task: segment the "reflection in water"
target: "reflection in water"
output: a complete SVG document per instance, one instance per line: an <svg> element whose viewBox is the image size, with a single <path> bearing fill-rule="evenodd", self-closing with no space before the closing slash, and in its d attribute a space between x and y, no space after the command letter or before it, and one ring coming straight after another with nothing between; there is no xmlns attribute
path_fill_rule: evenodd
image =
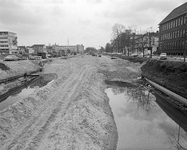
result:
<svg viewBox="0 0 187 150"><path fill-rule="evenodd" d="M158 105L162 108L165 113L178 124L178 126L175 132L172 132L168 133L169 142L170 142L172 146L176 148L178 150L185 150L187 147L187 117L185 113L184 113L180 110L176 108L165 100L163 96L164 95L161 95L157 92L155 92L156 101Z"/></svg>
<svg viewBox="0 0 187 150"><path fill-rule="evenodd" d="M140 150L140 149L144 150L148 149L155 150L163 150L167 149L178 150L183 150L187 149L187 116L183 113L176 109L168 103L163 99L156 95L154 95L149 91L152 91L151 87L143 86L142 85L135 87L121 88L113 86L105 91L110 99L110 105L112 109L118 130L119 137L118 146L118 150L132 149L136 150Z"/></svg>
<svg viewBox="0 0 187 150"><path fill-rule="evenodd" d="M28 97L28 95L32 93L37 89L46 85L51 81L57 78L57 75L55 74L45 74L43 75L42 75L35 80L31 83L29 84L25 84L22 89L19 89L12 92L10 96L9 94L6 98L5 96L5 100L0 103L0 111L2 111L2 110L10 105L11 105L16 102L27 97Z"/></svg>
<svg viewBox="0 0 187 150"><path fill-rule="evenodd" d="M42 87L46 85L51 81L55 79L57 79L57 75L53 73L49 73L51 74L45 74L41 76L34 82L29 85L31 87L29 88L34 88L35 86L40 87Z"/></svg>
<svg viewBox="0 0 187 150"><path fill-rule="evenodd" d="M182 131L180 126L179 125L177 131L173 133L169 133L168 135L169 141L171 145L172 148L178 150L187 150L187 135L186 131L185 133L183 129Z"/></svg>
<svg viewBox="0 0 187 150"><path fill-rule="evenodd" d="M150 87L142 86L138 86L137 88L127 89L127 96L128 94L130 99L131 97L132 101L136 102L138 107L142 108L148 112L149 111L155 106L154 102L155 100L154 96L150 93L151 89Z"/></svg>

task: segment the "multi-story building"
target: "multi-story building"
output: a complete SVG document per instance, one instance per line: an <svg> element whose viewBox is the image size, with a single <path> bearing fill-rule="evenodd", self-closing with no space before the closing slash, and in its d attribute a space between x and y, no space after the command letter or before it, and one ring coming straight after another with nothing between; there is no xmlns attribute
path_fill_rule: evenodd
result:
<svg viewBox="0 0 187 150"><path fill-rule="evenodd" d="M16 33L5 31L0 31L0 53L2 54L6 54L17 53L17 48L18 50L17 45L17 37Z"/></svg>
<svg viewBox="0 0 187 150"><path fill-rule="evenodd" d="M55 44L55 45L52 46L52 49L56 52L71 53L71 54L76 53L83 53L84 49L84 47L81 43L81 45L78 45L80 44L74 45L60 46Z"/></svg>
<svg viewBox="0 0 187 150"><path fill-rule="evenodd" d="M163 19L159 24L159 33L160 31L159 40L159 52L166 52L164 53L175 55L175 54L180 55L184 55L182 54L187 53L186 46L187 37L186 33L187 27L187 2L183 4L176 8Z"/></svg>

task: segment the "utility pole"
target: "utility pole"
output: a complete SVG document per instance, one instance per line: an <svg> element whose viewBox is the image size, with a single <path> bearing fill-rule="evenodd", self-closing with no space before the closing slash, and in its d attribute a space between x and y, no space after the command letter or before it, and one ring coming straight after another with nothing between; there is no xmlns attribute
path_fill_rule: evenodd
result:
<svg viewBox="0 0 187 150"><path fill-rule="evenodd" d="M185 19L185 47L183 55L184 59L184 63L186 58L187 42L187 14L186 12Z"/></svg>

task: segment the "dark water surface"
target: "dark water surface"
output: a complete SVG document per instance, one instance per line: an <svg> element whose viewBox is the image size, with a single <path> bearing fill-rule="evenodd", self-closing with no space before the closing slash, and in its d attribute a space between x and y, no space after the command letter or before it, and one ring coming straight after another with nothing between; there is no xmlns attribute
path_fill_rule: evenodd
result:
<svg viewBox="0 0 187 150"><path fill-rule="evenodd" d="M23 88L17 91L13 91L15 92L13 93L3 101L0 104L0 111L2 111L2 110L10 105L11 105L18 101L27 97L29 97L27 96L35 91L35 90L40 88L46 85L50 82L51 82L58 77L57 76L56 74L45 74L43 75L42 75L35 80L31 83L29 84L25 83L25 87L24 85Z"/></svg>
<svg viewBox="0 0 187 150"><path fill-rule="evenodd" d="M183 113L172 106L168 103L162 98L156 95L156 97L150 93L147 88L141 87L132 88L128 87L128 88L117 87L113 86L114 87L106 89L106 92L110 100L110 105L112 109L117 127L119 137L117 149L120 150L170 150L168 149L175 150L182 150L187 149L187 116Z"/></svg>

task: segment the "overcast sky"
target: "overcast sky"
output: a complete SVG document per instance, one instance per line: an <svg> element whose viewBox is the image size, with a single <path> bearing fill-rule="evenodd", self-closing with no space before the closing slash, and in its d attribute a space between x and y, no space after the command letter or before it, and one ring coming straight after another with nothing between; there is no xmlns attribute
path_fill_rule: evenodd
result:
<svg viewBox="0 0 187 150"><path fill-rule="evenodd" d="M130 28L136 29L136 33L142 33L149 30L156 31L158 30L158 25L173 9L186 2L186 0L0 0L0 31L11 31L17 33L18 39L18 45L25 45L30 46L34 44L42 44L51 45L55 43L61 45L67 45L69 40L69 45L82 44L86 47L92 47L99 48L99 46L105 46L107 42L110 42L112 31L112 26L116 23L124 25L127 29Z"/></svg>

